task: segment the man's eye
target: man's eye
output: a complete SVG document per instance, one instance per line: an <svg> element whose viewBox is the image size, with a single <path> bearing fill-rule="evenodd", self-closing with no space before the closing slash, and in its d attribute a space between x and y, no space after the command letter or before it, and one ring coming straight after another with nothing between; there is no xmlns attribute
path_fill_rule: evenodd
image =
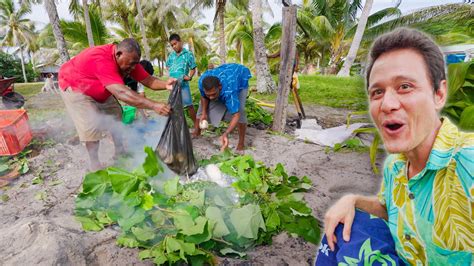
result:
<svg viewBox="0 0 474 266"><path fill-rule="evenodd" d="M374 89L371 93L371 95L372 97L380 95L384 92L383 91L382 89Z"/></svg>
<svg viewBox="0 0 474 266"><path fill-rule="evenodd" d="M403 84L399 87L404 90L407 89L411 88L412 87L408 84Z"/></svg>

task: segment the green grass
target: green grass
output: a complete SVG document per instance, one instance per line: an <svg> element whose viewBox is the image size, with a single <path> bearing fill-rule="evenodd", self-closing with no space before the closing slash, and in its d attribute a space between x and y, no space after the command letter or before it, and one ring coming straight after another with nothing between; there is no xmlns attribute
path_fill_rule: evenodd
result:
<svg viewBox="0 0 474 266"><path fill-rule="evenodd" d="M344 78L332 76L306 75L299 75L300 87L299 91L303 104L314 104L339 108L345 108L353 110L367 110L367 97L365 91L363 78L355 77ZM27 98L31 97L39 93L44 83L31 83L21 84L19 83L15 85L15 90ZM166 102L170 93L166 91L153 91L147 88L146 93L147 97L157 101ZM276 93L268 94L258 94L252 91L251 96L269 103L274 103L276 99ZM198 94L198 78L195 78L190 84L191 90L193 94ZM250 87L255 87L256 83L255 77L250 80ZM290 102L292 102L292 97L290 92Z"/></svg>
<svg viewBox="0 0 474 266"><path fill-rule="evenodd" d="M353 110L367 110L367 98L364 86L364 82L362 78L358 77L354 77L344 78L332 76L304 75L299 75L300 87L299 91L303 104L314 104L339 108L345 108ZM169 94L167 92L147 90L147 97L159 101L166 102ZM258 94L252 91L251 96L268 103L275 103L277 93L267 94ZM198 79L194 79L190 84L191 90L193 95L198 93ZM256 83L256 78L250 79L250 87L255 87ZM293 100L290 92L290 102L294 101Z"/></svg>
<svg viewBox="0 0 474 266"><path fill-rule="evenodd" d="M39 93L44 84L44 82L38 82L34 83L16 83L14 86L15 91L19 93L28 99L29 98Z"/></svg>

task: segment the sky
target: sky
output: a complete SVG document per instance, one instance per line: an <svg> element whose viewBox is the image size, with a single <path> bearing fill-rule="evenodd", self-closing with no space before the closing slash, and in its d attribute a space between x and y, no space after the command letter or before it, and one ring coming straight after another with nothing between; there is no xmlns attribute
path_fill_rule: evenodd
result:
<svg viewBox="0 0 474 266"><path fill-rule="evenodd" d="M400 7L402 13L407 13L425 7L453 3L462 3L462 0L402 0ZM49 21L43 5L34 5L32 8L32 13L27 17L35 22L38 29L43 28ZM272 24L276 22L281 22L281 12L282 10L281 1L269 0L268 1L273 12L273 16L266 14L264 15L264 19L267 23ZM58 14L61 19L72 20L72 17L68 11L69 0L59 0L57 3ZM395 0L374 0L374 3L371 12L372 13L385 8L394 6L397 1ZM212 9L208 9L204 11L204 18L200 21L212 26L215 11ZM302 3L302 0L294 0L293 3L298 5Z"/></svg>

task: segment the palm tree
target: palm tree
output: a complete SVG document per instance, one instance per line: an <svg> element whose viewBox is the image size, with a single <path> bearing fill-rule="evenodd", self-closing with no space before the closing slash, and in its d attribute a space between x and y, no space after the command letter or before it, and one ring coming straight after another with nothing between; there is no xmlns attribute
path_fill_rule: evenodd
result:
<svg viewBox="0 0 474 266"><path fill-rule="evenodd" d="M30 5L23 3L18 10L15 7L13 0L0 0L0 32L4 33L1 43L2 45L15 46L19 48L22 69L24 82L27 82L23 50L25 45L33 41L34 36L34 24L28 19L24 17L31 12Z"/></svg>
<svg viewBox="0 0 474 266"><path fill-rule="evenodd" d="M350 76L350 69L356 57L358 49L363 37L367 22L373 3L373 0L366 0L364 7L362 11L360 19L357 26L356 32L350 47L348 54L341 70L339 71L338 76Z"/></svg>
<svg viewBox="0 0 474 266"><path fill-rule="evenodd" d="M84 20L86 28L87 35L89 46L89 47L93 47L94 45L94 40L93 36L91 23L90 18L89 6L87 0L82 0L83 7L84 11Z"/></svg>
<svg viewBox="0 0 474 266"><path fill-rule="evenodd" d="M59 17L57 11L56 5L54 0L44 0L44 2L45 8L48 14L49 19L56 42L57 48L59 52L60 56L61 63L66 63L69 59L69 55L64 37L60 26L60 22Z"/></svg>
<svg viewBox="0 0 474 266"><path fill-rule="evenodd" d="M150 49L146 35L143 13L142 8L142 4L141 6L140 0L136 0L136 4L138 12L138 20L140 25L140 29L142 36L142 42L145 52L145 59L149 60L150 58Z"/></svg>
<svg viewBox="0 0 474 266"><path fill-rule="evenodd" d="M254 62L249 62L250 57L253 55L254 51L253 24L252 20L252 16L248 10L239 8L232 4L228 4L226 12L225 17L225 33L227 41L227 46L235 48L235 52L236 57L235 61L240 61L240 64L244 64L246 61L248 65Z"/></svg>
<svg viewBox="0 0 474 266"><path fill-rule="evenodd" d="M119 24L127 34L127 37L132 37L132 29L133 19L137 13L136 4L135 6L135 1L131 0L106 0L105 3L103 15L104 15L104 18L112 22Z"/></svg>
<svg viewBox="0 0 474 266"><path fill-rule="evenodd" d="M90 42L86 30L86 26L84 21L66 21L62 20L60 23L65 37L70 44L71 50L75 54L84 49L89 47ZM93 7L89 10L91 26L91 31L93 35L94 43L98 45L102 45L108 43L110 35L106 26L100 15L98 8L94 6L90 6Z"/></svg>
<svg viewBox="0 0 474 266"><path fill-rule="evenodd" d="M266 49L264 41L263 22L263 13L262 0L251 0L253 27L254 50L255 52L255 61L257 81L257 91L261 93L273 92L276 86L271 76L266 54Z"/></svg>

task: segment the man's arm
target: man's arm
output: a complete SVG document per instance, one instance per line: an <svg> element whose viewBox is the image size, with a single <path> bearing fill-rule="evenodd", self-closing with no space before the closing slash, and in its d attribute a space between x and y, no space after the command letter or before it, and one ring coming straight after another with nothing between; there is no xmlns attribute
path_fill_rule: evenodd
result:
<svg viewBox="0 0 474 266"><path fill-rule="evenodd" d="M170 111L169 105L156 102L146 98L134 92L130 89L124 85L120 84L112 84L105 87L110 92L119 100L136 107L142 109L149 109L153 110L161 115L168 115Z"/></svg>
<svg viewBox="0 0 474 266"><path fill-rule="evenodd" d="M176 81L176 79L172 78L170 78L166 81L161 80L151 75L148 76L148 77L141 81L139 82L142 84L151 89L156 90L164 90L166 89L171 91L174 84Z"/></svg>
<svg viewBox="0 0 474 266"><path fill-rule="evenodd" d="M208 113L209 99L203 96L201 96L201 103L202 107L201 114L201 120L208 120Z"/></svg>
<svg viewBox="0 0 474 266"><path fill-rule="evenodd" d="M196 71L196 68L192 69L191 69L188 74L183 77L183 80L187 81L191 81Z"/></svg>
<svg viewBox="0 0 474 266"><path fill-rule="evenodd" d="M355 214L355 208L358 208L362 210L386 220L388 219L387 211L385 206L381 204L377 197L370 197L350 194L343 197L338 201L326 212L325 219L325 233L331 250L334 250L334 244L337 240L334 234L335 229L339 223L344 223L343 234L343 241L350 241L350 234L353 221Z"/></svg>

